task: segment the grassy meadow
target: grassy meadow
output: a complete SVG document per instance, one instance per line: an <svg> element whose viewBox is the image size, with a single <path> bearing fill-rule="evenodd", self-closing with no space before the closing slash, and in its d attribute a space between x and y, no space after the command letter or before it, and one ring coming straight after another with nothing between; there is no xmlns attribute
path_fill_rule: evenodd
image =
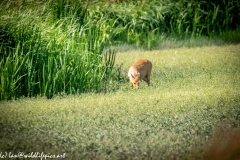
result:
<svg viewBox="0 0 240 160"><path fill-rule="evenodd" d="M135 50L116 53L115 68L119 79L112 79L107 87L114 88L115 92L99 93L87 93L71 95L63 95L55 96L51 99L39 96L32 98L21 98L17 100L0 101L0 151L16 153L21 152L27 153L34 152L43 152L47 154L66 154L66 159L190 159L204 159L203 155L213 140L217 138L215 133L218 131L225 132L229 130L234 130L240 127L240 45L213 46L159 50L146 51L142 50ZM141 82L139 90L130 89L127 77L127 71L130 65L139 58L146 58L152 61L153 65L151 80L151 86L147 87L146 82Z"/></svg>
<svg viewBox="0 0 240 160"><path fill-rule="evenodd" d="M235 137L236 133L240 133L240 27L240 0L234 0L223 1L217 0L210 3L206 1L180 0L143 0L139 1L119 0L84 1L80 0L34 0L2 0L0 4L0 158L8 159L12 158L19 159L18 153L23 153L27 156L31 156L31 152L50 155L60 155L66 159L164 159L180 160L205 159L215 153L219 153L215 148L220 147L220 152L226 160L237 158L238 155L230 154L233 149L239 149L240 137ZM127 72L131 64L141 58L148 58L153 64L150 88L143 81L140 85L140 89L136 90L130 88ZM220 145L208 150L215 142ZM223 148L230 148L230 151L221 152ZM11 153L13 157L5 154Z"/></svg>

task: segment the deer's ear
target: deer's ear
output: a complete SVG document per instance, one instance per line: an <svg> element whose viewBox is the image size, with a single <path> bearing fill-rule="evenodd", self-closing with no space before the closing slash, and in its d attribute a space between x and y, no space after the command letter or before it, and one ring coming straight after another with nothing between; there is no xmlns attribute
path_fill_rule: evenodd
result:
<svg viewBox="0 0 240 160"><path fill-rule="evenodd" d="M135 77L131 74L130 73L132 79L133 78Z"/></svg>

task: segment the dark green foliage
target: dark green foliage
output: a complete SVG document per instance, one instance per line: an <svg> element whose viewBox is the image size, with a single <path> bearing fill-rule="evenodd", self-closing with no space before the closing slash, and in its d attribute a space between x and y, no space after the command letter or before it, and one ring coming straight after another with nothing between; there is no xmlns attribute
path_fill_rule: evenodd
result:
<svg viewBox="0 0 240 160"><path fill-rule="evenodd" d="M198 36L202 35L206 35L208 36L235 29L239 27L239 21L240 5L239 1L234 0L226 1L190 1L186 0L176 1L172 0L164 1L151 1L146 0L141 2L132 2L117 4L115 4L103 9L106 17L107 16L112 19L117 19L117 26L122 26L127 27L125 31L121 32L120 36L114 37L118 40L126 40L129 42L135 42L137 46L141 43L146 43L145 38L150 45L154 40L151 35L153 32L156 38L157 37L163 34L175 34L179 36L186 35ZM150 49L151 47L149 44L148 46Z"/></svg>

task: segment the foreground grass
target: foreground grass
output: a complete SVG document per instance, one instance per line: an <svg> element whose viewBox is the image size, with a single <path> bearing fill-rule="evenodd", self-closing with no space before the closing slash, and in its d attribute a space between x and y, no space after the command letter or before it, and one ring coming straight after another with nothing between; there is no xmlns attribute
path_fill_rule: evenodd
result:
<svg viewBox="0 0 240 160"><path fill-rule="evenodd" d="M122 80L117 84L113 82L118 91L105 94L86 94L56 97L50 100L42 97L32 98L23 98L18 101L0 101L0 151L17 153L21 151L26 153L33 152L43 152L53 154L59 154L66 153L66 159L145 159L149 158L156 159L193 159L200 158L208 145L214 137L214 132L220 129L231 129L240 127L240 59L240 44L220 47L182 48L178 49L151 51L133 51L118 53L116 59L116 65L122 65ZM151 84L149 88L142 81L140 90L131 90L126 77L127 68L136 60L145 57L152 61L153 67Z"/></svg>

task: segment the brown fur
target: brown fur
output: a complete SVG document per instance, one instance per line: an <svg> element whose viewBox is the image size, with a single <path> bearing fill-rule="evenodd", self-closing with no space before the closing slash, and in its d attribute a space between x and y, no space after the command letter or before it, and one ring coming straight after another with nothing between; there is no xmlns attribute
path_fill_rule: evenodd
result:
<svg viewBox="0 0 240 160"><path fill-rule="evenodd" d="M132 65L129 69L128 74L128 78L129 76L131 86L135 87L133 88L137 88L139 87L139 83L141 79L145 81L145 83L146 81L149 87L150 83L150 77L152 68L152 64L149 60L145 59L141 59L137 61L133 64Z"/></svg>
<svg viewBox="0 0 240 160"><path fill-rule="evenodd" d="M235 129L237 130L232 130L222 131L217 134L217 138L216 139L210 146L203 157L204 160L240 160L240 129Z"/></svg>

